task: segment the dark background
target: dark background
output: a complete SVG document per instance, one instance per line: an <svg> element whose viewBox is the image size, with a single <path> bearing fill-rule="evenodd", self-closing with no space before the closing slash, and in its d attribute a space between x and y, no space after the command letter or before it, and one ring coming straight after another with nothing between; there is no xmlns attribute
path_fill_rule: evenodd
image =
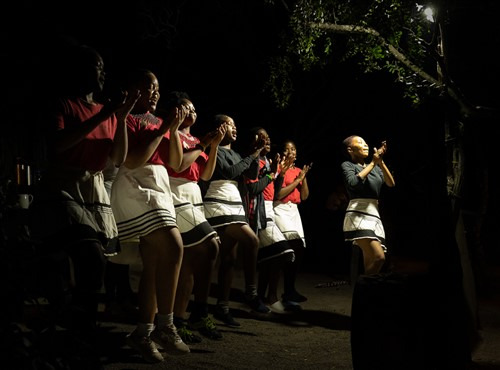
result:
<svg viewBox="0 0 500 370"><path fill-rule="evenodd" d="M279 34L285 30L286 20L283 9L266 6L262 1L229 0L213 1L196 0L167 2L148 0L127 5L94 1L49 3L33 1L15 2L2 12L2 45L5 134L2 141L2 179L11 177L16 157L21 156L36 165L40 157L35 134L39 122L36 112L52 92L57 74L58 53L65 42L74 41L94 46L103 57L110 82L130 66L143 66L152 69L159 78L161 91L180 90L188 92L198 112L198 120L193 133L201 133L215 113L226 113L233 117L241 133L247 128L257 125L266 127L275 145L290 137L297 143L299 165L315 162L308 178L311 196L301 207L308 246L305 268L327 271L333 275L348 273L350 249L341 239L342 210L332 210L331 201L340 180L339 166L341 162L340 145L343 138L351 134L362 135L372 147L387 139L389 148L386 161L395 175L397 188L384 190L382 206L389 246L396 252L412 251L413 255L427 256L434 253L433 230L442 220L432 211L444 187L446 164L442 107L437 101L415 110L403 99L400 88L393 77L382 73L364 75L353 64L341 63L308 72L295 71L295 93L287 110L278 110L262 88L268 77L267 62L279 49ZM500 36L496 16L500 7L495 1L462 1L456 1L447 23L447 52L451 77L473 104L499 108L497 49ZM484 133L485 150L476 148L491 160L496 157L499 122L492 120ZM492 237L485 244L485 253L495 261L500 255ZM498 202L495 190L490 200L492 211ZM488 222L493 232L496 219L492 212ZM167 19L169 26L154 27Z"/></svg>

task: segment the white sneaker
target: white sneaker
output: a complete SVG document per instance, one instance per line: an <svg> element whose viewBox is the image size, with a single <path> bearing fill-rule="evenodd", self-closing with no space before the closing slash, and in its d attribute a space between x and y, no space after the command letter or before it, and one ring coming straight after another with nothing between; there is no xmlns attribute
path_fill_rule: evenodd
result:
<svg viewBox="0 0 500 370"><path fill-rule="evenodd" d="M289 314L290 312L291 311L286 311L285 307L281 301L279 300L274 303L270 305L269 304L270 311L276 314Z"/></svg>
<svg viewBox="0 0 500 370"><path fill-rule="evenodd" d="M144 337L137 335L133 332L128 334L126 338L126 342L129 346L135 350L140 353L144 360L149 363L156 363L163 362L164 358L158 350L156 346L152 341L150 337Z"/></svg>
<svg viewBox="0 0 500 370"><path fill-rule="evenodd" d="M190 352L189 347L184 343L179 335L178 335L176 327L172 324L171 325L160 327L162 328L156 327L151 334L151 339L156 343L160 345L167 353L172 354L186 354Z"/></svg>

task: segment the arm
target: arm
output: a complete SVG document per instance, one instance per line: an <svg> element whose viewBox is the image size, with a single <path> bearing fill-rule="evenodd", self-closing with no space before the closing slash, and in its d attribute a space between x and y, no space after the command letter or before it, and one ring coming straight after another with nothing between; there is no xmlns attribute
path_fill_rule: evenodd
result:
<svg viewBox="0 0 500 370"><path fill-rule="evenodd" d="M78 125L76 129L60 129L55 133L54 137L54 146L56 153L60 154L71 148L79 143L91 132L99 125L103 122L109 119L113 115L112 111L102 109L101 111L92 117L84 121L82 125Z"/></svg>
<svg viewBox="0 0 500 370"><path fill-rule="evenodd" d="M382 170L385 184L390 187L394 187L395 183L394 179L391 173L385 164L383 160L383 156L387 150L387 146L386 141L382 141L382 146L378 149L374 147L374 153L371 162L357 175L360 179L364 180L377 164Z"/></svg>
<svg viewBox="0 0 500 370"><path fill-rule="evenodd" d="M306 200L309 194L309 190L307 184L304 180L307 173L311 167L312 163L309 165L304 165L303 169L300 172L294 180L294 181L284 187L281 188L278 194L278 199L282 199L288 195L296 188L300 186L301 199ZM302 190L305 182L305 187L304 193Z"/></svg>
<svg viewBox="0 0 500 370"><path fill-rule="evenodd" d="M212 131L203 137L200 141L200 143L190 150L183 152L182 162L179 168L176 172L182 172L189 168L196 160L202 152L204 152L209 145L217 134L217 131Z"/></svg>
<svg viewBox="0 0 500 370"><path fill-rule="evenodd" d="M250 154L251 157L255 157L256 160L250 163L250 167L244 172L244 175L249 179L254 179L252 180L258 179L259 171L260 170L258 157L259 158L261 152L265 146L265 139L262 137L257 137L255 143L255 145L254 150L252 154Z"/></svg>
<svg viewBox="0 0 500 370"><path fill-rule="evenodd" d="M178 173L183 159L183 150L181 141L179 136L178 129L180 125L184 120L187 113L187 109L182 106L175 109L175 118L173 118L173 124L169 126L170 133L170 137L169 154L167 162L168 165Z"/></svg>
<svg viewBox="0 0 500 370"><path fill-rule="evenodd" d="M127 121L126 118L135 105L140 96L140 92L136 91L135 93L130 95L126 92L123 93L122 97L124 104L116 111L117 127L114 138L112 150L110 154L110 158L114 165L118 167L123 164L126 158L128 150Z"/></svg>
<svg viewBox="0 0 500 370"><path fill-rule="evenodd" d="M301 201L302 199L303 201L307 199L309 195L309 192L307 180L304 176L300 190Z"/></svg>
<svg viewBox="0 0 500 370"><path fill-rule="evenodd" d="M128 168L136 168L145 164L151 157L157 149L164 136L172 125L180 125L179 120L182 119L182 113L179 108L174 108L169 114L165 120L163 120L161 126L157 129L149 132L146 140L138 145L133 150L129 150L125 163ZM169 151L169 157L173 151L174 156L180 153L176 150L182 150L182 147L178 148L175 148L176 143L171 142L170 147L174 146L174 148ZM178 142L180 141L177 135ZM181 151L180 155L182 155Z"/></svg>
<svg viewBox="0 0 500 370"><path fill-rule="evenodd" d="M246 179L247 188L250 195L251 196L255 196L263 192L266 187L273 181L274 181L274 178L270 173L269 176L265 175L256 181L254 180Z"/></svg>
<svg viewBox="0 0 500 370"><path fill-rule="evenodd" d="M390 171L387 167L383 160L379 165L383 172L384 177L384 181L386 185L390 187L394 187L395 185L395 181Z"/></svg>
<svg viewBox="0 0 500 370"><path fill-rule="evenodd" d="M227 129L225 125L221 125L216 131L216 135L213 138L209 145L210 145L209 157L204 169L200 176L203 181L209 181L213 175L217 161L218 147L220 143L224 137Z"/></svg>
<svg viewBox="0 0 500 370"><path fill-rule="evenodd" d="M228 161L222 153L223 152L219 151L217 159L217 166L218 170L223 177L227 179L234 179L241 175L253 165L256 166L258 172L258 161L256 160L257 156L250 155L242 159L238 162L232 165ZM256 176L252 177L255 178Z"/></svg>
<svg viewBox="0 0 500 370"><path fill-rule="evenodd" d="M280 163L277 166L275 174L275 185L274 183L275 190L274 199L277 200L281 199L279 195L281 190L283 187L284 177L286 173L292 165L294 161L294 157L289 156L281 158L278 153L275 159L275 163Z"/></svg>

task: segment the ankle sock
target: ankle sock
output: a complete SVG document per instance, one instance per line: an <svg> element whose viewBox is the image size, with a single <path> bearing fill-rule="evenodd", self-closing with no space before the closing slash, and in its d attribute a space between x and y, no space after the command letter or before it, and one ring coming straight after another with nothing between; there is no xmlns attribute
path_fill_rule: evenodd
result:
<svg viewBox="0 0 500 370"><path fill-rule="evenodd" d="M154 328L154 324L152 323L138 323L138 324L135 330L135 334L142 337L149 337Z"/></svg>
<svg viewBox="0 0 500 370"><path fill-rule="evenodd" d="M174 316L173 311L172 313L166 314L158 314L156 315L157 321L157 325L160 327L168 326L173 324L173 320Z"/></svg>

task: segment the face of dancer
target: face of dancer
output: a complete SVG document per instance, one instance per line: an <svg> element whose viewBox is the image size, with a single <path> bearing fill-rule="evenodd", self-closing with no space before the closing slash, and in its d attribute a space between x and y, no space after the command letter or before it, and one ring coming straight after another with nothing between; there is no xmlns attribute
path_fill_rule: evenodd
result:
<svg viewBox="0 0 500 370"><path fill-rule="evenodd" d="M93 80L97 81L96 82L96 91L102 91L104 87L105 80L104 63L102 57L98 54L96 52L95 56L95 60L93 64L92 65L92 69L89 69L90 74L93 76Z"/></svg>
<svg viewBox="0 0 500 370"><path fill-rule="evenodd" d="M266 130L265 129L261 129L257 131L256 135L255 142L259 142L259 139L264 141L265 145L262 151L261 150L261 155L264 156L268 154L271 150L271 140Z"/></svg>
<svg viewBox="0 0 500 370"><path fill-rule="evenodd" d="M135 87L140 91L141 95L139 99L136 103L134 108L134 112L140 113L144 113L148 111L152 113L156 110L159 99L160 99L159 84L157 77L153 73L149 73L144 76L144 80Z"/></svg>
<svg viewBox="0 0 500 370"><path fill-rule="evenodd" d="M74 51L74 54L71 53L69 65L70 70L67 80L64 82L72 92L80 95L80 96L91 93L99 93L103 91L106 77L104 69L104 64L103 59L99 53L92 48L84 47L80 47Z"/></svg>
<svg viewBox="0 0 500 370"><path fill-rule="evenodd" d="M285 143L283 151L283 157L287 157L292 159L293 161L291 162L295 161L297 153L296 147L294 143L292 142L288 142L286 143Z"/></svg>
<svg viewBox="0 0 500 370"><path fill-rule="evenodd" d="M358 136L354 136L356 137L353 137L350 144L347 149L348 152L353 160L356 161L364 160L369 154L369 147L367 143L366 143L364 139Z"/></svg>
<svg viewBox="0 0 500 370"><path fill-rule="evenodd" d="M197 117L197 114L195 108L193 104L190 100L186 99L182 100L182 105L187 108L185 109L189 112L186 116L186 117L180 127L181 129L192 126L196 121Z"/></svg>
<svg viewBox="0 0 500 370"><path fill-rule="evenodd" d="M225 142L227 142L231 143L236 141L237 137L237 131L236 126L233 119L229 117L228 118L225 123L227 130L224 139Z"/></svg>

